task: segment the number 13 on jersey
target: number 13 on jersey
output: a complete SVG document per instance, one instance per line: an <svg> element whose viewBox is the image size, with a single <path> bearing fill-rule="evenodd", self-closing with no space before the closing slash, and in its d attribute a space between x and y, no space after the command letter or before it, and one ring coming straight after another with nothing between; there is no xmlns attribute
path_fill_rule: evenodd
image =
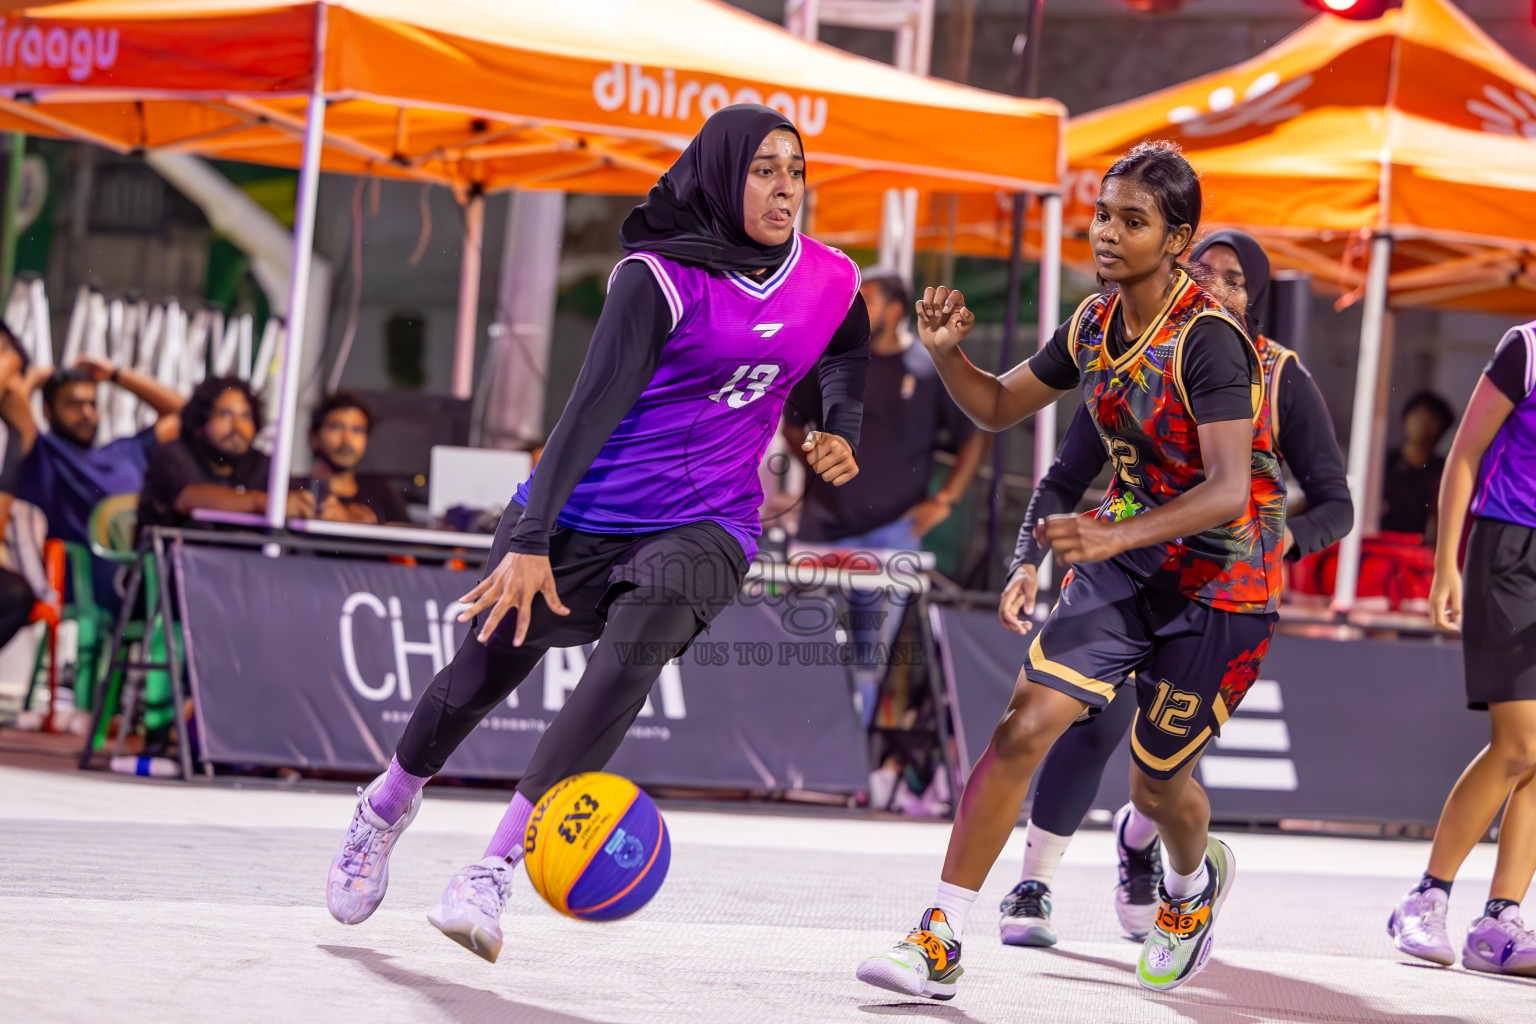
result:
<svg viewBox="0 0 1536 1024"><path fill-rule="evenodd" d="M777 377L781 368L778 364L741 364L719 390L710 396L710 400L719 403L723 397L731 408L741 408L762 396ZM739 384L743 390L737 390Z"/></svg>

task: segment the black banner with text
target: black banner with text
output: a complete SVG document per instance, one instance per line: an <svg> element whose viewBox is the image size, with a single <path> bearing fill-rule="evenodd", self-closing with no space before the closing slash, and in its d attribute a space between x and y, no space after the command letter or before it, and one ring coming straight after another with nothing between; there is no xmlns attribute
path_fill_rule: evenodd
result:
<svg viewBox="0 0 1536 1024"><path fill-rule="evenodd" d="M473 583L472 573L341 558L296 556L271 559L250 551L177 545L176 558L190 671L204 757L214 762L376 772L387 763L415 703L463 640L468 628L456 622L458 599ZM774 594L760 591L728 607L680 660L664 665L647 704L607 769L645 785L851 793L867 786L864 746L835 637L832 611L804 600L789 608ZM519 688L490 714L447 762L444 776L515 779L585 668L589 648L552 649Z"/></svg>

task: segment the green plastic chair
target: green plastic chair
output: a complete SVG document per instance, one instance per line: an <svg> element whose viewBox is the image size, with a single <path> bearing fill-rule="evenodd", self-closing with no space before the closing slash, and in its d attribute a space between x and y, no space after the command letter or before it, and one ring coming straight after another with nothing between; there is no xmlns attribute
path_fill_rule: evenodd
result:
<svg viewBox="0 0 1536 1024"><path fill-rule="evenodd" d="M90 749L99 751L105 744L107 729L120 701L127 670L118 664L131 644L146 641L146 661L163 663L167 660L166 635L159 604L160 583L153 559L135 549L138 494L109 495L94 507L88 525L89 555L129 567L142 560L142 592L144 618L130 618L123 628L114 663L106 666L105 691ZM167 728L178 717L169 673L161 669L147 669L144 687L144 721L147 732ZM95 662L102 640L108 638L116 624L99 607L96 621L100 627L91 656L91 679L95 678ZM85 558L86 592L91 593L89 557ZM85 643L82 635L81 677L85 677ZM123 599L132 608L138 595L129 592Z"/></svg>
<svg viewBox="0 0 1536 1024"><path fill-rule="evenodd" d="M91 553L85 545L65 541L64 548L72 600L64 604L61 618L77 623L77 662L74 683L76 708L89 708L95 693L99 653L102 641L112 626L110 614L95 602Z"/></svg>

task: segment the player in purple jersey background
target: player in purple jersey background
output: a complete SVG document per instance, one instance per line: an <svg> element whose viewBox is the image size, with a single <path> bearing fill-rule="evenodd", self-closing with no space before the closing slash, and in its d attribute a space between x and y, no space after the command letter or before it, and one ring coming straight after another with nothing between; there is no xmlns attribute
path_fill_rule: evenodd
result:
<svg viewBox="0 0 1536 1024"><path fill-rule="evenodd" d="M760 105L735 105L715 113L621 228L621 259L578 381L530 481L519 489L502 517L482 580L463 598L472 633L422 696L383 775L361 790L350 828L333 862L327 885L327 905L338 921L355 925L371 915L386 893L389 852L420 806L421 790L468 734L528 676L549 649L601 641L579 683L542 737L504 817L481 859L458 872L427 917L449 937L493 962L502 948L501 918L533 806L552 785L573 774L601 770L622 741L666 662L678 656L735 596L756 549L762 496L757 472L791 386L814 369L821 384L825 425L803 445L812 469L835 486L854 478L870 329L856 266L841 253L801 235L794 228L806 185L799 133L780 113Z"/></svg>
<svg viewBox="0 0 1536 1024"><path fill-rule="evenodd" d="M1498 855L1487 901L1462 943L1462 963L1470 969L1499 974L1536 975L1536 933L1524 926L1518 910L1536 869L1536 325L1535 321L1507 332L1478 382L1447 457L1440 489L1436 568L1430 595L1431 614L1437 628L1461 630L1468 707L1490 712L1490 742L1466 768L1448 796L1436 828L1427 870L1420 882L1401 899L1389 918L1389 932L1399 950L1442 965L1454 964L1456 955L1447 930L1446 913L1453 881L1464 860L1503 808ZM1464 575L1458 567L1458 551L1468 517Z"/></svg>

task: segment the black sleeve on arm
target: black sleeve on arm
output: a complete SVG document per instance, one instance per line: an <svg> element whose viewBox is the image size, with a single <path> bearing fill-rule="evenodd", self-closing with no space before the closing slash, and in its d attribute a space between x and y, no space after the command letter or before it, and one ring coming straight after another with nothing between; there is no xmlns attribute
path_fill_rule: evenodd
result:
<svg viewBox="0 0 1536 1024"><path fill-rule="evenodd" d="M4 455L0 462L0 492L14 495L20 478L23 459L22 445L19 433L8 426L4 421L0 418L0 432L6 433Z"/></svg>
<svg viewBox="0 0 1536 1024"><path fill-rule="evenodd" d="M1058 327L1047 344L1028 359L1028 363L1037 378L1048 387L1066 392L1073 389L1079 384L1080 374L1071 346L1071 319Z"/></svg>
<svg viewBox="0 0 1536 1024"><path fill-rule="evenodd" d="M624 265L615 276L574 389L545 447L530 485L528 505L511 533L509 551L547 556L550 536L559 513L601 449L650 382L673 326L669 306L650 268L634 260Z"/></svg>
<svg viewBox="0 0 1536 1024"><path fill-rule="evenodd" d="M1018 535L1014 556L1008 572L1009 579L1022 564L1039 565L1045 552L1033 537L1033 525L1050 515L1072 513L1107 460L1106 451L1086 406L1080 406L1070 423L1057 457L1032 495Z"/></svg>
<svg viewBox="0 0 1536 1024"><path fill-rule="evenodd" d="M822 421L820 387L817 373L808 373L793 386L786 401L783 413L784 422L803 429L816 429Z"/></svg>
<svg viewBox="0 0 1536 1024"><path fill-rule="evenodd" d="M870 326L865 302L861 294L856 294L846 317L833 336L818 363L822 416L821 429L844 438L856 454L859 444L863 414L863 399L869 363Z"/></svg>
<svg viewBox="0 0 1536 1024"><path fill-rule="evenodd" d="M1229 322L1213 317L1206 317L1196 322L1183 342L1182 361L1183 384L1196 424L1253 418L1252 389L1260 378L1256 358L1247 342Z"/></svg>
<svg viewBox="0 0 1536 1024"><path fill-rule="evenodd" d="M1482 373L1517 406L1531 393L1527 383L1529 378L1528 353L1524 333L1518 329L1511 329L1501 340L1492 359Z"/></svg>
<svg viewBox="0 0 1536 1024"><path fill-rule="evenodd" d="M1305 511L1286 520L1294 543L1284 556L1293 561L1325 549L1342 538L1353 525L1353 502L1348 486L1344 461L1337 444L1330 412L1310 373L1295 358L1287 358L1282 366L1278 388L1279 452L1286 465L1299 484L1307 502Z"/></svg>
<svg viewBox="0 0 1536 1024"><path fill-rule="evenodd" d="M154 523L175 522L180 515L175 507L182 491L190 485L203 482L205 478L190 448L184 442L178 441L160 447L151 458L146 470L140 501L149 511L149 515L140 517Z"/></svg>

